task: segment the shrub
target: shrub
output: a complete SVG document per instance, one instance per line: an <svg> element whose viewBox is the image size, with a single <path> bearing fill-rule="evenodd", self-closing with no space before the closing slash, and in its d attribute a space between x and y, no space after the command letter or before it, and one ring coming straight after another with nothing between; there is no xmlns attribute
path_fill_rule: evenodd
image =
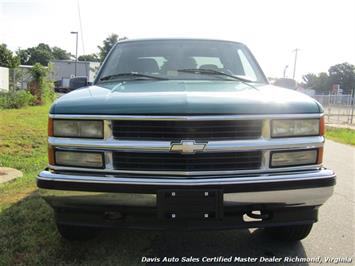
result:
<svg viewBox="0 0 355 266"><path fill-rule="evenodd" d="M54 85L52 81L46 80L47 81L42 81L42 92L44 104L45 103L53 102L55 100L56 96L54 89Z"/></svg>
<svg viewBox="0 0 355 266"><path fill-rule="evenodd" d="M30 105L32 105L35 99L35 98L32 94L27 91L21 90L22 91L17 91L5 93L0 93L0 109L10 109L14 108L16 109L24 107Z"/></svg>
<svg viewBox="0 0 355 266"><path fill-rule="evenodd" d="M48 74L49 76L50 69L45 67L40 64L36 63L31 69L31 73L33 77L33 79L29 84L29 89L31 93L31 94L35 96L35 99L34 104L41 104L49 102L51 102L55 99L55 95L53 83L48 78Z"/></svg>

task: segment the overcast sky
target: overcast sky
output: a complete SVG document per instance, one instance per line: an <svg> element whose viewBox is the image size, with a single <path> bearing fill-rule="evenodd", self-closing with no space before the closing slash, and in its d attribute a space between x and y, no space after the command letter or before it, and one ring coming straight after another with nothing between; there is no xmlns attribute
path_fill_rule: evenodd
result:
<svg viewBox="0 0 355 266"><path fill-rule="evenodd" d="M99 0L93 1L79 0L82 25L82 31L80 28L78 6L78 0L59 1L49 0L0 0L0 43L6 43L11 50L32 47L41 42L47 43L51 46L58 46L75 54L75 38L69 31L80 31L79 54L97 52L97 45L111 33L130 38L183 37L190 37L223 39L243 42L251 49L268 77L281 77L285 66L289 65L287 75L292 78L294 54L292 51L296 48L300 49L297 67L296 78L300 79L302 75L311 72L317 73L328 70L329 66L344 62L355 64L355 0L349 0L307 0L248 0L243 1L231 0L200 0L151 0L147 1L127 0Z"/></svg>

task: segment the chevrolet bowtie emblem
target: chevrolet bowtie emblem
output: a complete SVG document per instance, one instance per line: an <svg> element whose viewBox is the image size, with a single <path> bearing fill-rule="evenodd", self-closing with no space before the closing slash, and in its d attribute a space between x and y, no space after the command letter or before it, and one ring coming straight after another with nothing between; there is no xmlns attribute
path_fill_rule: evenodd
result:
<svg viewBox="0 0 355 266"><path fill-rule="evenodd" d="M187 154L192 154L196 152L199 152L204 150L207 144L208 143L195 143L195 141L191 140L183 140L179 142L181 143L171 143L171 146L170 151L175 152Z"/></svg>

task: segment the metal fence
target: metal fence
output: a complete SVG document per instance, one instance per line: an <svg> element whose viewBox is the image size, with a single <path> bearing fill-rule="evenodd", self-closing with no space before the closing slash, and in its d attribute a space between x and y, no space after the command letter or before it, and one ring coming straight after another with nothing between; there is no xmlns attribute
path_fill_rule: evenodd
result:
<svg viewBox="0 0 355 266"><path fill-rule="evenodd" d="M33 78L31 73L30 70L32 67L33 66L24 66L22 65L17 68L14 69L10 69L9 81L10 85L10 90L14 90L27 89L27 86L28 84Z"/></svg>
<svg viewBox="0 0 355 266"><path fill-rule="evenodd" d="M324 108L325 114L326 123L335 124L342 124L355 125L354 109L355 105L354 107L355 102L354 95L348 94L350 95L314 95L313 98L320 102Z"/></svg>

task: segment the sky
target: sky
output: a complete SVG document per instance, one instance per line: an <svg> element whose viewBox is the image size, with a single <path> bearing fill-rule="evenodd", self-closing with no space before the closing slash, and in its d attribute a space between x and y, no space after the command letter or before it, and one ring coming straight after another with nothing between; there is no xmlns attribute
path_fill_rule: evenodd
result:
<svg viewBox="0 0 355 266"><path fill-rule="evenodd" d="M355 0L217 0L151 0L147 1L129 0L124 1L118 0L60 0L0 0L0 43L5 43L13 51L34 46L41 42L60 47L75 54L75 36L70 34L71 31L79 31L79 55L98 52L97 47L109 34L113 33L133 39L139 38L184 37L222 39L243 42L249 47L268 77L282 77L285 66L287 66L286 77L293 77L294 49L299 48L296 72L296 79L300 81L303 74L325 72L333 65L345 62L355 64ZM79 9L82 23L80 28Z"/></svg>

